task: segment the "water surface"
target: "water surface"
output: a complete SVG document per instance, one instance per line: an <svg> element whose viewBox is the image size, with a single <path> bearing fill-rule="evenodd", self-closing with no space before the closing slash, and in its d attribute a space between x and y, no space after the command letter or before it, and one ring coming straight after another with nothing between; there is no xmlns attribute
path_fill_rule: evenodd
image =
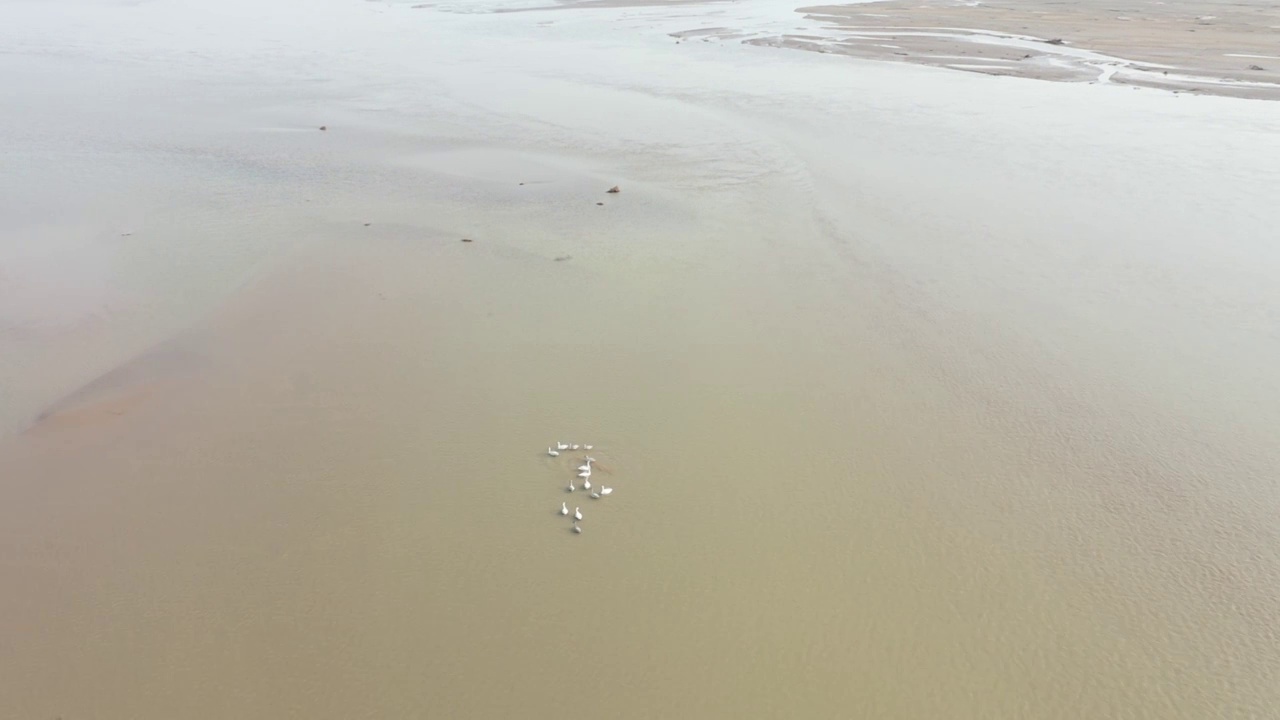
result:
<svg viewBox="0 0 1280 720"><path fill-rule="evenodd" d="M332 0L317 4L0 4L4 106L0 244L0 392L0 575L0 715L23 717L840 717L1268 717L1280 703L1276 535L1280 338L1276 337L1280 118L1270 103L986 77L723 43L675 43L667 32L736 21L731 5L610 8L496 14ZM594 442L616 494L599 502L563 492L577 457L545 457L555 438ZM555 513L565 499L586 515L580 537ZM746 6L744 26L777 8Z"/></svg>

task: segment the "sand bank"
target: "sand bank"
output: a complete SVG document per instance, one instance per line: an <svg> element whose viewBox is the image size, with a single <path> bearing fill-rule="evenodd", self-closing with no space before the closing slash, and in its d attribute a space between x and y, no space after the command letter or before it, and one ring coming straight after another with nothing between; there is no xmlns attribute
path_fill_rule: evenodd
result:
<svg viewBox="0 0 1280 720"><path fill-rule="evenodd" d="M1280 31L1280 9L1269 3L1180 3L1136 2L1106 3L990 1L889 2L805 7L797 11L836 30L835 34L794 34L748 40L756 44L804 49L873 59L896 60L989 74L1063 81L1108 83L1247 98L1280 99L1280 58L1275 39Z"/></svg>

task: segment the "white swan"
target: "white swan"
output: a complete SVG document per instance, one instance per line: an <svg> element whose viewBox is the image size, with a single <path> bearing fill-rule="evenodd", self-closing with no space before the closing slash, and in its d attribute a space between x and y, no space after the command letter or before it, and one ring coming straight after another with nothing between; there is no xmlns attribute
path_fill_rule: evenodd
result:
<svg viewBox="0 0 1280 720"><path fill-rule="evenodd" d="M598 491L596 492L592 492L589 496L593 499L600 499L601 495Z"/></svg>
<svg viewBox="0 0 1280 720"><path fill-rule="evenodd" d="M572 529L574 533L576 533L580 534L582 531L581 527L578 525L576 521L575 521Z"/></svg>
<svg viewBox="0 0 1280 720"><path fill-rule="evenodd" d="M569 512L566 503L562 502L562 507L560 511L561 516L562 515L568 515Z"/></svg>
<svg viewBox="0 0 1280 720"><path fill-rule="evenodd" d="M572 480L571 480L569 485L568 486L567 491L569 492L573 492L575 491L575 487Z"/></svg>
<svg viewBox="0 0 1280 720"><path fill-rule="evenodd" d="M583 448L586 450L591 450L593 449L593 445L588 444L583 446Z"/></svg>
<svg viewBox="0 0 1280 720"><path fill-rule="evenodd" d="M591 490L591 484L589 480L590 479L584 479L583 482L583 486L584 490Z"/></svg>
<svg viewBox="0 0 1280 720"><path fill-rule="evenodd" d="M581 447L580 446L579 444L573 444L571 447L571 449L576 451L577 450Z"/></svg>
<svg viewBox="0 0 1280 720"><path fill-rule="evenodd" d="M609 495L613 492L613 488L605 487L602 486L599 491L601 496L605 496Z"/></svg>
<svg viewBox="0 0 1280 720"><path fill-rule="evenodd" d="M580 521L584 518L578 507L575 507L574 515L575 521Z"/></svg>
<svg viewBox="0 0 1280 720"><path fill-rule="evenodd" d="M579 472L577 476L580 478L589 478L591 474L591 470L587 469L589 470L584 470Z"/></svg>
<svg viewBox="0 0 1280 720"><path fill-rule="evenodd" d="M577 468L580 471L591 471L591 464L594 460L591 458L587 458L585 463Z"/></svg>
<svg viewBox="0 0 1280 720"><path fill-rule="evenodd" d="M552 457L558 457L560 453L550 447L549 447L547 451L547 454Z"/></svg>
<svg viewBox="0 0 1280 720"><path fill-rule="evenodd" d="M558 440L556 443L556 449L562 451L570 449L570 447L568 444L560 443Z"/></svg>

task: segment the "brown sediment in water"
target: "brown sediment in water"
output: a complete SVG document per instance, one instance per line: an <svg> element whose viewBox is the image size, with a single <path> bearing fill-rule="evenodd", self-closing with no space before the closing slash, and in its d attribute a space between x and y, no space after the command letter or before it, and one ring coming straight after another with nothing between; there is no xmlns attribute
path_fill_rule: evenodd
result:
<svg viewBox="0 0 1280 720"><path fill-rule="evenodd" d="M176 223L146 255L110 256L111 275L162 307L213 271L227 290L164 327L184 334L66 397L37 429L0 440L0 718L561 717L567 668L589 668L570 694L577 715L614 718L887 717L915 720L1044 717L1265 717L1277 704L1275 473L1280 394L1274 362L1275 266L1277 120L1269 104L1023 82L745 48L720 53L650 41L593 9L566 23L363 8L334 1L281 49L297 8L233 0L237 14L188 0L156 22L228 21L226 47L198 55L167 37L98 32L110 55L52 10L38 48L0 69L10 82L47 63L107 83L100 98L61 80L12 83L18 136L0 134L5 149L117 178L122 156L156 157L128 174L186 181L196 208L149 195ZM541 455L556 435L592 441L618 494L602 503L564 494L571 458ZM129 149L68 133L66 155L24 145L53 116L81 128L122 122ZM199 121L137 130L140 98L163 120L218 106L237 133L187 134ZM274 235L307 240L260 261L250 279L211 260ZM359 55L327 69L333 81L303 87L324 23ZM120 94L136 74L109 60L149 53L184 71ZM342 136L256 133L263 117L283 112L280 127L310 127L318 98ZM57 171L41 179L51 217L87 199ZM562 501L592 503L581 538L556 513ZM624 181L629 196L600 214L583 200ZM109 9L124 31L161 9L146 5ZM737 26L728 3L680 23ZM529 67L484 50L518 38ZM20 220L3 216L0 239L30 246ZM233 175L206 175L205 158L235 159ZM372 101L385 96L387 112L344 112ZM201 161L172 163L175 142ZM226 82L188 83L187 68ZM263 26L243 22L240 11L267 13ZM253 222L200 233L234 216ZM33 182L12 172L11 191Z"/></svg>
<svg viewBox="0 0 1280 720"><path fill-rule="evenodd" d="M63 428L104 422L121 417L148 399L156 389L147 385L109 394L111 396L42 413L26 432L33 433L51 432Z"/></svg>
<svg viewBox="0 0 1280 720"><path fill-rule="evenodd" d="M184 376L188 376L203 362L196 354L181 347L182 340L178 337L104 374L53 404L37 415L25 432L32 434L48 433L75 426L91 426L121 418L174 386Z"/></svg>

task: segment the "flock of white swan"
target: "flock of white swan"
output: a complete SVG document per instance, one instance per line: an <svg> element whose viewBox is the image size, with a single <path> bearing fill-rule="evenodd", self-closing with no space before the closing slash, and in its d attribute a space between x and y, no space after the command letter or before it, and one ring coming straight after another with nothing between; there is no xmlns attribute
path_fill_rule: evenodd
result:
<svg viewBox="0 0 1280 720"><path fill-rule="evenodd" d="M576 477L580 482L582 490L588 492L592 499L600 499L612 494L613 488L600 485L593 487L590 478L592 474L592 464L597 461L588 455L583 458L583 464L577 468ZM548 447L547 454L552 457L558 457L562 452L584 450L589 451L593 450L593 445L568 444L557 441L554 445ZM582 529L579 523L583 518L580 507L575 507L572 513L572 532L581 533ZM566 502L562 502L562 506L559 512L561 516L569 516L570 512ZM571 493L576 491L575 480L571 479L566 490Z"/></svg>

